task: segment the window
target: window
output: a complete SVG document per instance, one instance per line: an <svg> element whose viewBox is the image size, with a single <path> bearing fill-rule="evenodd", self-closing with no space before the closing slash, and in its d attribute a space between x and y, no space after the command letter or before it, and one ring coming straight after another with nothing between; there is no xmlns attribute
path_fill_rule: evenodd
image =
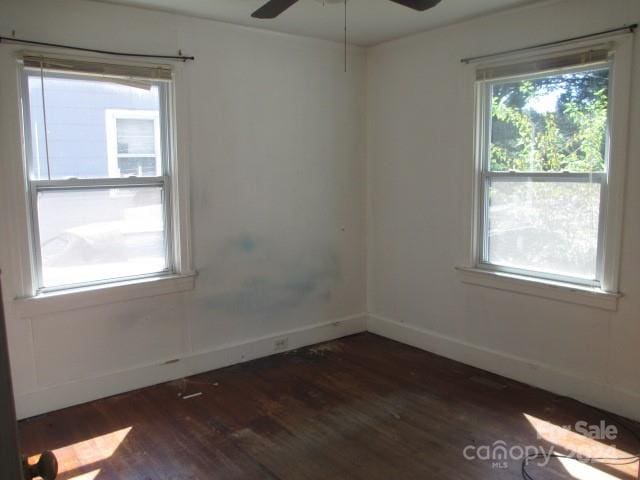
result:
<svg viewBox="0 0 640 480"><path fill-rule="evenodd" d="M477 201L478 209L476 225L475 262L478 268L600 289L610 289L613 281L605 279L605 272L616 260L607 255L606 242L613 244L611 222L611 115L613 75L613 53L607 49L582 51L519 63L481 68L477 70L478 113L477 124L478 154Z"/></svg>
<svg viewBox="0 0 640 480"><path fill-rule="evenodd" d="M171 189L172 171L171 71L163 67L144 67L100 64L89 62L25 56L21 70L23 123L32 230L31 234L35 291L41 292L174 273L177 269L173 231L177 223L173 216Z"/></svg>
<svg viewBox="0 0 640 480"><path fill-rule="evenodd" d="M152 110L121 110L107 109L106 114L106 120L108 151L109 175L115 177L142 176L161 176L162 172L161 146L160 141L159 112Z"/></svg>

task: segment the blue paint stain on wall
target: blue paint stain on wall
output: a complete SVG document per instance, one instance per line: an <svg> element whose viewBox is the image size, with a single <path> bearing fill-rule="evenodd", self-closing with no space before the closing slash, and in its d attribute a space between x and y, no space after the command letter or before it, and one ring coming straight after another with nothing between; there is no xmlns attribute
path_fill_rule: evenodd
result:
<svg viewBox="0 0 640 480"><path fill-rule="evenodd" d="M244 251L244 252L248 253L252 252L255 248L256 247L255 240L251 237L247 235L242 237L239 242L241 247Z"/></svg>
<svg viewBox="0 0 640 480"><path fill-rule="evenodd" d="M330 301L332 293L341 278L339 259L330 248L315 249L298 255L289 252L267 247L270 243L246 234L229 241L221 250L213 284L217 285L206 300L206 308L241 315L262 315L267 316L284 312L310 302L324 303Z"/></svg>

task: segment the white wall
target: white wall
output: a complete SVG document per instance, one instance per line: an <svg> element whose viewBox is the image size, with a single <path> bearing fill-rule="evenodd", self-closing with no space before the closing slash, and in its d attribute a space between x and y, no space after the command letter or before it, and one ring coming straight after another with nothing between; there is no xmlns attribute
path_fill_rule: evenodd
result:
<svg viewBox="0 0 640 480"><path fill-rule="evenodd" d="M20 274L15 259L26 246L15 244L11 231L25 227L18 205L21 187L13 178L20 161L14 51L22 47L0 46L0 265L3 271L13 372L19 415L26 416L271 353L275 337L289 335L289 348L365 329L365 282L368 290L369 330L530 383L640 418L640 263L639 174L640 139L631 134L621 279L622 298L617 313L462 284L453 267L466 263L470 236L473 112L473 70L460 64L459 58L611 28L640 19L640 3L635 0L567 0L501 13L380 45L365 52L355 49L351 51L349 73L343 74L341 45L178 16L76 0L0 0L0 33L57 42L124 50L174 52L179 48L197 59L184 67L178 99L178 122L188 140L194 260L200 275L192 292L20 319L12 298L19 292ZM640 129L639 55L635 51L631 133Z"/></svg>
<svg viewBox="0 0 640 480"><path fill-rule="evenodd" d="M624 295L616 313L572 304L462 284L454 266L468 264L471 233L474 99L473 67L460 64L461 58L596 32L640 20L640 3L636 0L570 0L543 4L481 18L380 45L367 52L367 136L369 191L368 257L369 329L493 371L632 416L640 419L640 216L640 135L640 51L634 50L630 137L620 289Z"/></svg>
<svg viewBox="0 0 640 480"><path fill-rule="evenodd" d="M194 291L21 319L13 299L19 293L20 273L17 258L26 245L16 244L12 232L25 226L20 208L22 186L16 176L21 161L14 52L25 47L0 45L0 252L17 410L22 417L271 353L275 336L288 335L290 348L364 330L364 160L364 51L352 49L348 74L343 71L342 45L162 13L77 0L0 0L0 34L32 39L106 49L177 54L178 49L197 58L182 67L177 97L178 126L186 137L190 177L194 263L199 273ZM182 362L163 364L177 358Z"/></svg>

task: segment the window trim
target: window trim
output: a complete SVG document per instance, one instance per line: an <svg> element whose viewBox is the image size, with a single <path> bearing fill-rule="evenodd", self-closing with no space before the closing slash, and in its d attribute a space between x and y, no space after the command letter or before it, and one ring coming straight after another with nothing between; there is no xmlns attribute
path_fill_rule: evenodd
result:
<svg viewBox="0 0 640 480"><path fill-rule="evenodd" d="M619 296L619 278L620 256L622 238L624 193L626 164L631 73L631 59L632 37L627 34L608 36L606 46L612 54L608 62L610 67L608 154L607 188L600 192L606 206L605 223L598 229L602 237L599 241L602 249L601 284L596 287L559 279L548 278L515 272L506 272L480 262L482 251L479 239L483 231L483 185L482 173L486 155L484 147L489 133L485 116L487 95L483 95L485 80L475 80L474 150L474 169L472 189L471 245L467 264L456 268L462 273L463 280L471 275L476 280L468 283L496 288L494 279L498 279L502 284L527 282L543 286L552 285L557 289L564 289L570 298L573 291L586 289L590 291L614 295L616 307ZM565 46L539 49L533 53L508 55L493 63L481 65L477 69L514 63L533 58L548 58L564 55L568 52L586 48L602 48L603 40L576 42L570 47ZM548 289L537 290L536 295L545 297ZM532 294L529 288L514 290L527 294ZM549 70L539 72L540 75L549 75ZM536 73L523 75L530 78ZM498 79L487 80L495 84ZM515 75L511 80L522 75ZM560 300L567 300L561 296Z"/></svg>
<svg viewBox="0 0 640 480"><path fill-rule="evenodd" d="M24 318L70 311L150 297L172 294L194 290L197 273L192 272L187 274L177 274L159 275L125 279L107 284L97 284L51 292L43 293L33 296L20 297L13 299L13 306L19 317Z"/></svg>
<svg viewBox="0 0 640 480"><path fill-rule="evenodd" d="M172 256L173 271L155 273L134 278L116 278L93 285L74 285L57 291L43 292L39 289L38 275L32 246L35 242L31 226L32 222L31 194L29 190L30 166L27 160L30 146L29 133L25 128L25 112L28 106L27 88L22 60L26 52L15 49L17 87L15 91L18 108L22 160L21 167L15 172L21 177L16 179L18 185L23 185L20 202L24 209L24 231L16 231L12 236L14 242L27 247L18 249L19 253L16 263L21 269L21 279L14 302L20 310L31 311L31 304L41 306L62 296L77 302L95 305L184 291L193 289L197 272L193 269L190 232L190 205L188 191L189 165L187 160L189 153L186 131L179 128L179 124L185 124L189 114L186 105L177 106L176 97L188 98L184 74L185 65L177 61L170 66L124 61L114 62L112 58L97 54L86 58L122 68L132 68L171 69L171 81L165 81L166 88L161 89L161 100L167 119L161 126L166 131L160 136L167 142L162 148L163 180L166 186L164 193L166 234L172 239L171 243L167 243L167 254ZM60 59L78 59L78 56L55 55ZM164 173L170 169L172 175L168 178ZM115 179L98 179L102 181Z"/></svg>
<svg viewBox="0 0 640 480"><path fill-rule="evenodd" d="M616 312L619 300L623 294L607 292L597 288L591 288L579 285L569 284L557 281L524 276L511 273L470 267L455 267L462 283L469 285L483 287L501 291L511 292L535 297L548 299Z"/></svg>

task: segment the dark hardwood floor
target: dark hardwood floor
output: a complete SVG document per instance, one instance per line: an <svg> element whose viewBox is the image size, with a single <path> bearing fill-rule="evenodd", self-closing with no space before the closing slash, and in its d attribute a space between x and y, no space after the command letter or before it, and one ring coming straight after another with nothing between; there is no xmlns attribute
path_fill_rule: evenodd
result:
<svg viewBox="0 0 640 480"><path fill-rule="evenodd" d="M22 452L30 455L53 448L60 461L60 479L92 480L131 479L147 480L230 479L522 479L519 447L530 446L563 453L572 451L589 456L623 457L640 451L638 441L622 422L588 406L370 334L361 334L334 341L77 406L20 422ZM544 469L532 461L529 471L533 479L638 479L638 462L625 465L583 464L553 457ZM608 442L590 439L561 427L581 421L598 426L601 421L618 426L618 437ZM464 458L501 452L502 441L517 459L468 460ZM202 395L186 399L182 398L199 391Z"/></svg>

